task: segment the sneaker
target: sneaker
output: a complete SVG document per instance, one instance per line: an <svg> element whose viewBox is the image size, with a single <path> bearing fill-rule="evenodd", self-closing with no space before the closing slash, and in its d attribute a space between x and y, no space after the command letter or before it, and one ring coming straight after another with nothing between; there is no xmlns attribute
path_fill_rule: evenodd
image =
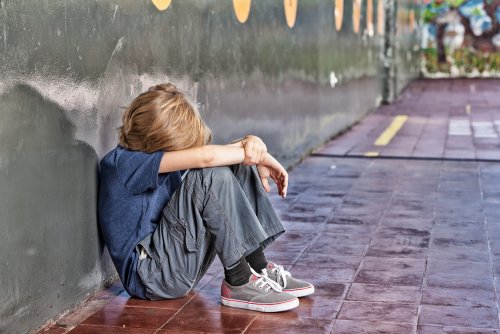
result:
<svg viewBox="0 0 500 334"><path fill-rule="evenodd" d="M227 306L263 312L280 312L290 310L299 306L299 301L296 297L283 292L281 287L267 276L258 274L252 269L252 273L247 284L240 286L231 286L224 279L221 286L221 298L222 304Z"/></svg>
<svg viewBox="0 0 500 334"><path fill-rule="evenodd" d="M314 293L315 289L313 284L292 277L290 272L284 270L283 266L276 264L272 262L268 262L268 265L266 269L263 269L263 275L267 275L272 280L279 284L283 292L287 293L296 297L302 297L310 295Z"/></svg>

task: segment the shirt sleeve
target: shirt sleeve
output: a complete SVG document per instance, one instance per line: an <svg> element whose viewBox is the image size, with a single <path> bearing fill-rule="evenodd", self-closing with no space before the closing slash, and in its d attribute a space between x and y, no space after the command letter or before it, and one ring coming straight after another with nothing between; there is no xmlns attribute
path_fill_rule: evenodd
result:
<svg viewBox="0 0 500 334"><path fill-rule="evenodd" d="M151 189L154 189L158 187L158 173L161 160L163 156L163 152L159 151L152 153L147 153L139 151L132 151L123 149L120 155L118 156L116 165L118 177L123 186L134 194L139 194Z"/></svg>

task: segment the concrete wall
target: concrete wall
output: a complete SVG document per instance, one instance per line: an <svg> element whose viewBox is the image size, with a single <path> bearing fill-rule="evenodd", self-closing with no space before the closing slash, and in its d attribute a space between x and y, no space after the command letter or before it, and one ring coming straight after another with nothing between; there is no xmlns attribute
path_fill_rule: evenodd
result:
<svg viewBox="0 0 500 334"><path fill-rule="evenodd" d="M309 150L358 120L381 100L381 54L382 38L377 28L378 0L331 1L321 0L300 0L296 16L290 15L287 25L282 1L253 1L245 24L237 21L231 0L175 0L162 12L151 1L0 0L0 255L0 332L21 333L36 327L82 301L113 276L114 272L99 234L96 219L97 164L99 158L116 145L116 131L123 109L135 96L155 83L171 81L186 89L198 100L202 113L214 131L216 143L223 143L250 133L261 136L268 144L269 149L289 166ZM335 4L345 7L335 15ZM370 12L374 28L367 23Z"/></svg>

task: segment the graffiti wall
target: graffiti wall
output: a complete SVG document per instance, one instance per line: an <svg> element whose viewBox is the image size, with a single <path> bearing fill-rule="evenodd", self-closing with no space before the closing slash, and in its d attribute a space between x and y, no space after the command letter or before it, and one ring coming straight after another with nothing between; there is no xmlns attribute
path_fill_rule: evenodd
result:
<svg viewBox="0 0 500 334"><path fill-rule="evenodd" d="M423 12L423 31L422 38L423 60L423 73L429 76L449 75L454 76L500 76L500 0L427 0Z"/></svg>

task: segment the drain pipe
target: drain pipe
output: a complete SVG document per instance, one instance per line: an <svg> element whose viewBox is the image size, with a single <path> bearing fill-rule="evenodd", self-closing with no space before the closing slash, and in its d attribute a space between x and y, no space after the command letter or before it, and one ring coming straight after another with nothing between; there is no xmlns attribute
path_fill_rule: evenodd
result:
<svg viewBox="0 0 500 334"><path fill-rule="evenodd" d="M383 0L384 2L385 19L384 26L384 39L382 53L382 103L387 104L393 101L395 97L396 85L396 72L397 70L395 62L396 52L395 38L396 26L396 7L397 5L395 0Z"/></svg>

